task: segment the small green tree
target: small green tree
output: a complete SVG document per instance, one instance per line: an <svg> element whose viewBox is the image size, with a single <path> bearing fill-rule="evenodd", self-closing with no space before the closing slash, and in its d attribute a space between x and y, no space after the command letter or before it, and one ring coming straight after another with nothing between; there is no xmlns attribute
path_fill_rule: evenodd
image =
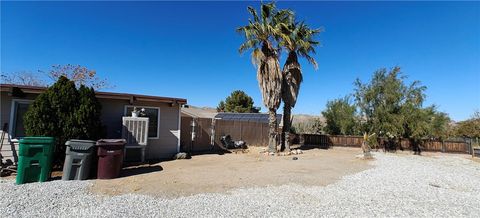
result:
<svg viewBox="0 0 480 218"><path fill-rule="evenodd" d="M411 105L405 105L402 109L404 119L403 126L404 124L403 133L403 137L409 139L411 146L414 151L419 154L420 151L419 146L423 144L424 140L423 139L429 135L431 128L430 124L431 120L431 112L429 109L425 109L416 107L412 107Z"/></svg>
<svg viewBox="0 0 480 218"><path fill-rule="evenodd" d="M369 133L377 133L378 136L383 137L389 136L398 137L403 136L404 124L404 113L402 113L402 107L407 106L413 109L420 108L425 97L424 92L426 86L421 86L419 82L415 81L408 85L403 81L406 77L402 75L400 67L395 67L389 71L384 68L377 70L369 83L362 83L358 78L355 82L355 93L354 93L356 104L359 108L360 116L365 120L362 131Z"/></svg>
<svg viewBox="0 0 480 218"><path fill-rule="evenodd" d="M40 94L29 108L29 109L25 115L24 122L26 135L31 136L50 136L55 137L58 142L63 143L71 137L75 135L75 130L71 127L75 127L72 111L74 111L78 104L78 92L73 82L62 76L55 84L47 89L44 93Z"/></svg>
<svg viewBox="0 0 480 218"><path fill-rule="evenodd" d="M220 101L219 105L217 107L217 112L225 112L225 103L222 99L222 101Z"/></svg>
<svg viewBox="0 0 480 218"><path fill-rule="evenodd" d="M234 91L227 97L225 101L221 101L217 107L217 111L222 112L248 113L257 113L259 112L259 108L253 106L254 104L253 99L244 92L239 90L235 90L237 91Z"/></svg>
<svg viewBox="0 0 480 218"><path fill-rule="evenodd" d="M342 134L343 135L350 135L355 134L356 118L355 113L356 109L354 105L350 104L349 100L346 96L345 98L337 99L332 101L328 101L326 108L322 113L326 120L326 125L324 129L326 133L336 135Z"/></svg>
<svg viewBox="0 0 480 218"><path fill-rule="evenodd" d="M430 117L429 128L429 136L432 138L443 140L451 136L452 136L450 124L451 120L448 115L447 113L437 111L437 110L436 106L432 106L427 108L428 112L428 116Z"/></svg>
<svg viewBox="0 0 480 218"><path fill-rule="evenodd" d="M414 81L407 85L405 81L406 76L402 75L401 71L399 67L395 67L389 71L384 68L376 71L369 83L361 83L358 79L355 83L356 88L354 93L355 99L363 121L361 130L370 133L375 133L380 137L388 137L390 142L398 141L400 137L409 138L414 151L420 153L420 145L428 138L442 139L448 137L448 124L450 121L447 114L438 112L436 106L423 107L423 102L426 97L425 93L426 87L422 85L419 81Z"/></svg>
<svg viewBox="0 0 480 218"><path fill-rule="evenodd" d="M24 117L24 123L27 136L50 136L56 138L56 151L55 158L56 164L62 165L65 155L65 141L72 139L86 139L95 140L101 137L102 130L100 122L100 114L101 107L95 96L93 89L82 86L77 90L74 82L62 76L58 80L58 81L37 97L30 107Z"/></svg>
<svg viewBox="0 0 480 218"><path fill-rule="evenodd" d="M456 136L465 137L476 138L480 138L480 111L475 111L471 118L467 120L459 122L458 122L456 127L455 128L454 133Z"/></svg>

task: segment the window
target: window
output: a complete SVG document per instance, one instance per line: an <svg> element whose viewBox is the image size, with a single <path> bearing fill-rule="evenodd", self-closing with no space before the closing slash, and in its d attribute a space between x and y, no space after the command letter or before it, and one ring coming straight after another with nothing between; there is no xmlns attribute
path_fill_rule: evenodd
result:
<svg viewBox="0 0 480 218"><path fill-rule="evenodd" d="M160 109L157 107L151 107L137 106L133 106L127 105L129 106L125 106L125 116L131 116L131 113L134 107L136 107L138 111L139 110L143 108L145 109L146 117L150 118L149 119L148 136L150 138L159 138L159 123Z"/></svg>
<svg viewBox="0 0 480 218"><path fill-rule="evenodd" d="M26 112L27 112L29 105L34 101L28 100L13 100L12 103L11 117L10 121L11 125L10 128L11 138L14 138L25 137L25 131L23 119Z"/></svg>

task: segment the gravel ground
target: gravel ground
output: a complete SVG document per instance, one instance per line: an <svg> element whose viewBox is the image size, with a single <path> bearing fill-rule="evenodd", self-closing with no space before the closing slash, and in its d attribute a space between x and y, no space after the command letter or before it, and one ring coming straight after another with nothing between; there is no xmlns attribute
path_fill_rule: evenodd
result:
<svg viewBox="0 0 480 218"><path fill-rule="evenodd" d="M420 217L480 217L480 164L463 158L453 156L435 157L422 157L410 155L400 155L375 153L376 160L372 162L376 167L353 175L345 176L341 181L324 187L316 186L303 186L292 184L273 187L262 187L239 189L220 194L202 194L172 199L153 197L141 195L100 196L89 193L91 182L68 182L58 181L43 183L35 183L17 186L10 180L0 181L0 214L4 217L60 217L72 216L77 217L90 217L94 216L105 217L137 217L141 216L152 217L267 217L316 217L320 216L333 217Z"/></svg>

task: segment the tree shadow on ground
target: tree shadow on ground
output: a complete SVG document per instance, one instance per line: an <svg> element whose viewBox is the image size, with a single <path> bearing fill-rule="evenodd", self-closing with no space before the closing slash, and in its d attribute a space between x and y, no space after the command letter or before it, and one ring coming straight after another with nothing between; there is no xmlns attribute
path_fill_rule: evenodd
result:
<svg viewBox="0 0 480 218"><path fill-rule="evenodd" d="M200 146L203 147L209 147L208 149L198 150L194 150L184 149L180 152L184 152L187 153L190 157L204 155L222 155L230 153L232 153L231 151L221 147L222 146L216 145L212 146Z"/></svg>
<svg viewBox="0 0 480 218"><path fill-rule="evenodd" d="M230 153L232 153L232 152L228 150L214 149L216 150L200 151L194 151L190 153L191 156L208 155L216 154L218 155L222 155Z"/></svg>
<svg viewBox="0 0 480 218"><path fill-rule="evenodd" d="M318 149L327 150L331 147L330 146L326 146L314 145L302 145L298 147L295 149L305 150L309 150Z"/></svg>
<svg viewBox="0 0 480 218"><path fill-rule="evenodd" d="M147 163L126 163L122 169L118 178L133 176L142 174L146 174L155 172L159 172L163 170L163 169L160 165L156 165L161 161L153 161L155 162ZM53 171L49 180L50 181L61 180L62 178L63 172L61 171L55 170L57 171ZM97 179L96 176L96 170L92 172L92 169L90 174L91 174L87 180L93 180Z"/></svg>
<svg viewBox="0 0 480 218"><path fill-rule="evenodd" d="M121 172L119 177L126 177L138 175L142 174L146 174L155 172L159 172L163 170L163 168L159 165L151 165L143 164L145 165L134 166L130 166L123 168Z"/></svg>

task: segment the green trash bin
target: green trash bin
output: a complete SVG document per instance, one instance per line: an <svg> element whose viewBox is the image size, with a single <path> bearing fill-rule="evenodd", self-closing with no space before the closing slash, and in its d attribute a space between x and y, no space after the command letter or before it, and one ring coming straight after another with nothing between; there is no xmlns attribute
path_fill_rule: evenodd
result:
<svg viewBox="0 0 480 218"><path fill-rule="evenodd" d="M52 162L54 147L55 139L52 137L25 137L19 141L19 157L17 173L16 180L16 184L22 184L32 182L44 182L50 178L52 167Z"/></svg>
<svg viewBox="0 0 480 218"><path fill-rule="evenodd" d="M92 162L95 149L95 141L85 140L77 140L73 139L66 142L66 156L64 164L63 171L62 180L84 180L89 178L90 174L90 170L92 166Z"/></svg>

